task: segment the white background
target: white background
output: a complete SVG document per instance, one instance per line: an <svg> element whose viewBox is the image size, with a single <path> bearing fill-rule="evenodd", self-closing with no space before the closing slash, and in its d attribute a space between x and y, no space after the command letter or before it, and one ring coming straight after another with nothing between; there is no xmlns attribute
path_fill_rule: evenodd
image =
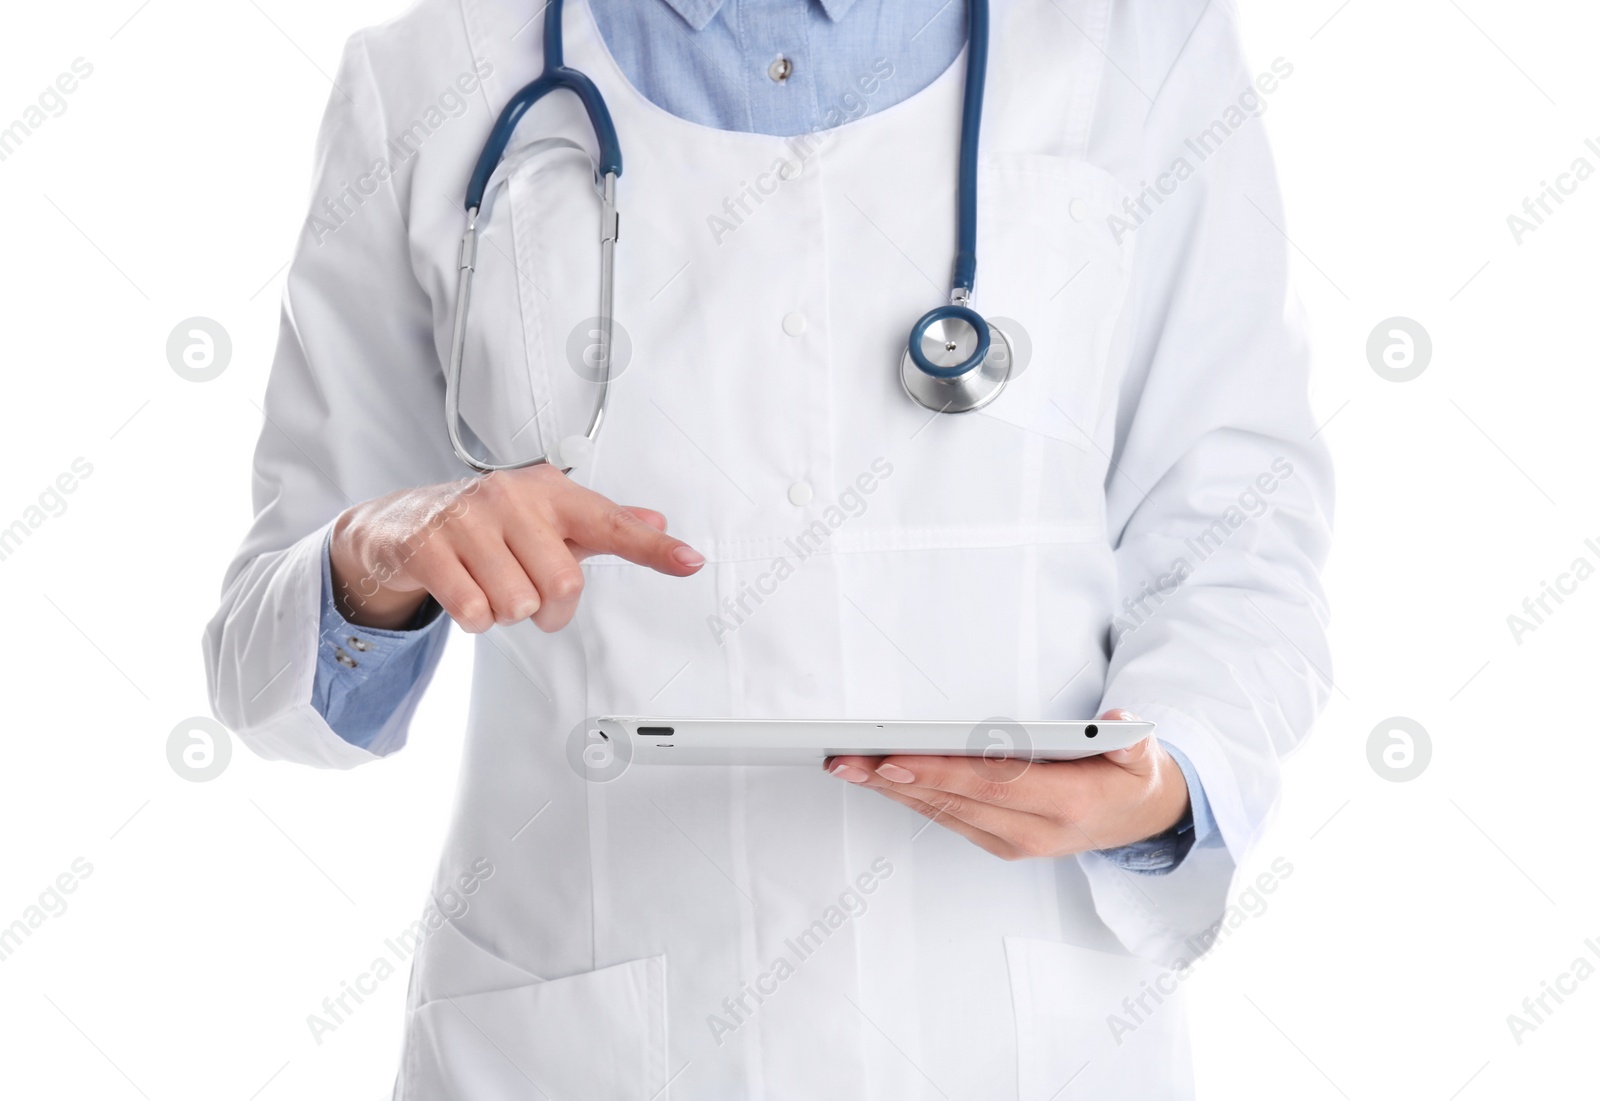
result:
<svg viewBox="0 0 1600 1101"><path fill-rule="evenodd" d="M319 1046L305 1022L419 913L453 795L470 648L454 642L402 754L343 774L261 762L241 748L218 780L191 784L168 767L164 744L175 723L207 712L199 638L248 515L248 461L275 336L282 274L305 211L312 141L345 36L394 13L394 0L124 0L8 7L0 37L0 126L17 116L79 56L95 67L67 105L0 166L5 418L0 528L12 522L80 456L94 472L0 569L4 605L5 765L0 770L0 927L11 922L80 857L94 870L0 970L0 1095L177 1099L386 1097L398 1056L405 977L395 976ZM1594 851L1593 676L1600 579L1587 582L1519 645L1505 619L1573 563L1600 529L1594 498L1595 248L1600 179L1583 183L1544 226L1516 242L1505 218L1580 155L1600 130L1592 49L1600 24L1592 5L1438 0L1242 0L1244 31L1257 70L1281 55L1295 66L1264 115L1280 155L1291 237L1317 356L1313 401L1339 464L1337 546L1326 576L1335 616L1336 692L1314 738L1290 764L1281 813L1252 863L1289 859L1294 873L1188 980L1201 1098L1503 1098L1578 1094L1600 1022L1600 981L1586 982L1518 1045L1506 1019L1600 937ZM233 363L210 384L182 381L165 362L167 333L194 314L218 319L233 336ZM1417 319L1432 335L1434 359L1415 382L1386 382L1366 362L1368 332L1395 314ZM1433 760L1417 780L1390 783L1367 764L1368 733L1394 714L1418 720L1431 734Z"/></svg>

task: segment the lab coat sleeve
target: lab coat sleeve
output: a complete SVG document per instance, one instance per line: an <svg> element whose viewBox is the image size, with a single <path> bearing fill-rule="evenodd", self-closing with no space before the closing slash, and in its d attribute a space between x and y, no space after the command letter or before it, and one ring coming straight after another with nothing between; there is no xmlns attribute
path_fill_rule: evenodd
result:
<svg viewBox="0 0 1600 1101"><path fill-rule="evenodd" d="M1081 858L1101 916L1132 952L1167 963L1194 958L1208 928L1222 917L1235 869L1263 831L1279 793L1281 758L1306 737L1331 685L1324 598L1317 578L1330 543L1333 473L1308 401L1308 350L1288 280L1286 224L1262 123L1247 110L1258 73L1243 64L1231 4L1208 5L1149 112L1141 161L1131 185L1156 180L1184 158L1193 171L1137 225L1129 359L1123 376L1106 498L1120 591L1103 706L1125 708L1157 724L1158 736L1188 757L1206 793L1223 844L1196 848L1165 877L1134 877L1092 853ZM1243 119L1202 159L1186 141L1235 116Z"/></svg>
<svg viewBox="0 0 1600 1101"><path fill-rule="evenodd" d="M433 339L433 309L413 269L406 216L411 163L389 164L383 105L363 34L348 43L317 141L311 208L287 277L278 346L262 408L264 417L253 465L254 522L225 576L222 602L203 639L213 711L251 749L267 758L296 760L328 767L351 767L401 747L405 729L391 731L374 752L338 737L312 704L320 620L323 546L333 520L352 504L402 488L447 480L464 472L452 459L442 421L443 377Z"/></svg>

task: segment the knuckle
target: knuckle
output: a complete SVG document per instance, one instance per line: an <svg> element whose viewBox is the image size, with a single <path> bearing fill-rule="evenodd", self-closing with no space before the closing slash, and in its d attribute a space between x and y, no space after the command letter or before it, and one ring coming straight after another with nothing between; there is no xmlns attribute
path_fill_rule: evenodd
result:
<svg viewBox="0 0 1600 1101"><path fill-rule="evenodd" d="M524 468L517 472L522 475L520 483L537 490L539 496L547 499L565 485L571 484L567 476L561 473L559 469L548 463L542 463L532 467Z"/></svg>
<svg viewBox="0 0 1600 1101"><path fill-rule="evenodd" d="M413 543L398 550L394 557L395 562L407 562L413 572L420 577L432 577L439 569L445 560L454 558L453 552L442 539L419 536Z"/></svg>
<svg viewBox="0 0 1600 1101"><path fill-rule="evenodd" d="M581 568L575 567L562 569L550 576L541 587L546 597L552 601L566 601L578 597L584 589L585 577Z"/></svg>
<svg viewBox="0 0 1600 1101"><path fill-rule="evenodd" d="M492 472L457 488L451 497L452 503L463 503L467 497L475 497L488 504L497 504L506 498L512 479L502 476L502 472Z"/></svg>
<svg viewBox="0 0 1600 1101"><path fill-rule="evenodd" d="M526 617L530 613L526 594L519 592L497 595L491 602L494 612L495 623L505 625L512 624Z"/></svg>
<svg viewBox="0 0 1600 1101"><path fill-rule="evenodd" d="M454 604L453 615L468 629L486 629L492 617L488 601L479 594L460 597ZM450 604L445 605L450 608Z"/></svg>
<svg viewBox="0 0 1600 1101"><path fill-rule="evenodd" d="M621 536L631 533L640 522L635 515L618 505L608 503L603 521L606 530L613 536Z"/></svg>
<svg viewBox="0 0 1600 1101"><path fill-rule="evenodd" d="M430 579L428 590L434 598L451 617L459 619L461 614L460 605L464 595L460 586L452 582L440 584L437 579Z"/></svg>
<svg viewBox="0 0 1600 1101"><path fill-rule="evenodd" d="M564 628L570 620L570 616L563 614L551 614L546 607L533 617L533 621L540 630L547 634L553 634Z"/></svg>

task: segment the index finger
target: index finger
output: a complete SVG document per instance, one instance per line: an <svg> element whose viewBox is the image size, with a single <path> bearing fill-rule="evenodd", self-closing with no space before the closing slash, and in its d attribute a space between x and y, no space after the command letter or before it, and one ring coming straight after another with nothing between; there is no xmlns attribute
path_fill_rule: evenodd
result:
<svg viewBox="0 0 1600 1101"><path fill-rule="evenodd" d="M557 504L565 537L590 553L614 555L672 576L686 576L697 571L705 562L704 556L682 541L668 535L629 510L588 489L573 485L574 492Z"/></svg>

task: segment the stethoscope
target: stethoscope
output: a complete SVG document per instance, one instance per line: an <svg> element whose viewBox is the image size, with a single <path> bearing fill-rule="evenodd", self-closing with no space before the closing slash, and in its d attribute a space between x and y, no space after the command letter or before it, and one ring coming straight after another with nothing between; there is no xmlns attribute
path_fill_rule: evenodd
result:
<svg viewBox="0 0 1600 1101"><path fill-rule="evenodd" d="M550 0L545 11L543 73L516 93L499 115L475 165L466 193L467 228L461 240L454 330L446 379L446 422L451 445L462 462L483 473L549 463L569 472L592 448L605 416L612 373L614 258L619 222L616 193L623 161L613 120L599 90L586 75L565 65L561 0ZM530 160L560 148L588 152L566 138L545 138L522 145L507 159L506 149L520 120L529 108L557 88L577 94L587 113L599 148L593 176L602 204L600 231L601 271L595 401L585 433L561 440L553 451L529 460L497 464L470 454L460 432L460 389L473 277L477 261L480 219L486 225L495 196L516 169ZM968 49L962 110L958 179L958 243L949 303L929 311L914 323L898 369L904 390L918 405L938 413L966 413L983 407L999 396L1011 372L1013 353L1009 337L971 308L976 265L978 140L986 75L988 23L988 0L968 0Z"/></svg>

